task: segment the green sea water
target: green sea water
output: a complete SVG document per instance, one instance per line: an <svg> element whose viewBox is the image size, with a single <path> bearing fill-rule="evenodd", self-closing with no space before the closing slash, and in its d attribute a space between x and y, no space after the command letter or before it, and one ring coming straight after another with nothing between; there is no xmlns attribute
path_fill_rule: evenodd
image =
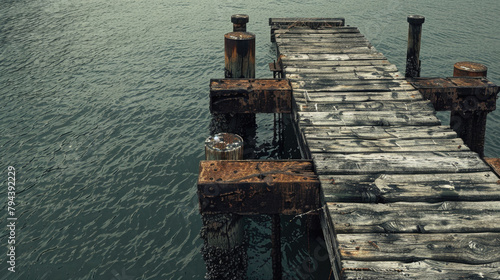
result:
<svg viewBox="0 0 500 280"><path fill-rule="evenodd" d="M341 0L286 1L126 0L17 0L0 0L0 155L2 187L0 191L0 224L7 225L7 168L12 165L16 170L16 273L7 271L8 231L6 226L0 233L0 279L116 279L202 279L205 273L203 260L199 252L202 242L199 238L201 223L197 208L196 191L198 164L204 154L203 143L209 132L210 115L208 101L209 79L224 77L223 35L232 30L230 16L239 12L251 17L247 29L257 35L257 78L273 77L266 64L275 60L275 51L269 37L268 17L345 17L347 25L356 26L394 64L403 70L406 57L407 15L418 14L426 16L422 38L422 77L451 76L454 62L467 60L487 64L489 79L500 85L500 36L498 31L500 4L498 0L467 1ZM312 253L322 243L307 235L305 219L283 218L283 262L285 279L329 279L328 261L321 260ZM269 217L259 216L248 220L249 250L249 279L269 279L271 274ZM272 116L258 116L255 141L256 155L261 158L276 158L283 154L296 155L298 151L289 143L283 152L277 150ZM500 110L490 114L488 119L485 155L500 158ZM447 113L439 116L447 123Z"/></svg>

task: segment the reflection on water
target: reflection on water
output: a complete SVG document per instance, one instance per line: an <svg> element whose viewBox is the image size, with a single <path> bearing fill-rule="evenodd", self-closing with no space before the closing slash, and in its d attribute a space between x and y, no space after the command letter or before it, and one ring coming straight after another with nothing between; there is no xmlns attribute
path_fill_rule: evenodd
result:
<svg viewBox="0 0 500 280"><path fill-rule="evenodd" d="M2 97L0 119L0 156L3 167L14 166L17 172L18 231L16 252L19 256L16 275L1 273L1 279L202 279L205 272L203 261L199 253L201 220L197 212L196 187L198 163L203 157L203 143L209 133L208 85L211 78L222 78L224 74L223 35L233 28L229 17L237 12L251 15L247 29L257 35L257 78L272 77L266 65L276 57L269 39L268 17L345 17L347 24L359 27L378 50L403 70L406 51L407 14L426 15L422 41L422 76L451 76L454 62L470 60L489 65L489 79L500 84L499 34L495 27L499 25L497 0L483 0L479 6L470 1L381 1L342 0L284 1L211 1L107 0L56 0L34 1L3 1L0 11L0 92ZM306 246L308 240L303 219L296 219L289 223L283 222L284 272L292 279L300 279L304 262L316 245ZM249 279L262 279L270 276L269 237L270 227L266 216L249 219L251 237ZM298 152L287 132L283 133L285 146L278 150L279 137L274 135L274 120L271 116L258 116L254 141L256 158L274 158ZM485 152L487 156L500 156L500 112L493 112L489 117ZM0 262L5 263L7 256L1 255ZM0 195L6 195L6 189L0 189ZM0 239L6 241L5 231Z"/></svg>

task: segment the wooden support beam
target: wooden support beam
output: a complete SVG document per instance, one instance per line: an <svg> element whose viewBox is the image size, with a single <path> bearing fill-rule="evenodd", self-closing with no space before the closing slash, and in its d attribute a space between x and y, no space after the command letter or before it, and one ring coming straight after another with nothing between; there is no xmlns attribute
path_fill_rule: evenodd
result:
<svg viewBox="0 0 500 280"><path fill-rule="evenodd" d="M262 160L244 161L201 161L198 183L198 194L200 202L200 213L205 214L233 213L242 215L263 214L277 214L294 215L303 213L320 207L319 192L320 185L319 180L313 169L312 161L294 160L278 160L268 161Z"/></svg>
<svg viewBox="0 0 500 280"><path fill-rule="evenodd" d="M210 82L210 109L212 113L291 113L292 109L292 88L288 80L280 79L212 79Z"/></svg>
<svg viewBox="0 0 500 280"><path fill-rule="evenodd" d="M455 111L462 112L485 111L489 112L496 109L496 103L497 95L499 91L499 87L491 82L484 78L466 77L452 77L448 78L419 78L407 79L411 84L420 91L423 97L431 101L437 111Z"/></svg>
<svg viewBox="0 0 500 280"><path fill-rule="evenodd" d="M451 111L450 125L458 135L471 150L478 153L482 158L484 155L484 139L485 135L487 114L496 109L496 101L499 90L498 86L492 83L483 77L453 77L451 78L422 78L408 79L420 92L425 98L431 101L437 111Z"/></svg>

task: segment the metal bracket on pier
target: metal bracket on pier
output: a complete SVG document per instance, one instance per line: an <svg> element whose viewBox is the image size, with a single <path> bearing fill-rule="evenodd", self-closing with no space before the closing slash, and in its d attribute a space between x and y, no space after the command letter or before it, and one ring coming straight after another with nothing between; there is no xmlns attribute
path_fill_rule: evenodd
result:
<svg viewBox="0 0 500 280"><path fill-rule="evenodd" d="M315 172L311 161L297 160L269 160L215 161L201 161L198 183L198 195L201 214L209 214L234 213L241 215L266 214L275 214L296 215L320 208L320 200L319 196L320 182Z"/></svg>
<svg viewBox="0 0 500 280"><path fill-rule="evenodd" d="M212 79L210 82L210 109L211 113L292 113L292 88L288 80L280 79Z"/></svg>
<svg viewBox="0 0 500 280"><path fill-rule="evenodd" d="M273 77L274 79L279 78L279 79L283 78L283 70L282 63L280 59L279 58L277 62L276 60L271 63L269 63L269 69L272 73L273 71Z"/></svg>

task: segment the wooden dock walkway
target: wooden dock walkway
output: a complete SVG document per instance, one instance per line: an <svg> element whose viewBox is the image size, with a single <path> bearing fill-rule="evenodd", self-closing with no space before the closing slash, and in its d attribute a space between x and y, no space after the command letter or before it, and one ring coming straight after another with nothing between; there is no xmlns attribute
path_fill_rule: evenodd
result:
<svg viewBox="0 0 500 280"><path fill-rule="evenodd" d="M356 27L344 26L344 20L269 19L284 77L292 83L296 120L305 158L312 159L320 179L324 212L322 223L335 279L500 279L500 179L480 157L466 146L448 126L441 125L430 102L423 99L421 95L386 57L375 49Z"/></svg>

